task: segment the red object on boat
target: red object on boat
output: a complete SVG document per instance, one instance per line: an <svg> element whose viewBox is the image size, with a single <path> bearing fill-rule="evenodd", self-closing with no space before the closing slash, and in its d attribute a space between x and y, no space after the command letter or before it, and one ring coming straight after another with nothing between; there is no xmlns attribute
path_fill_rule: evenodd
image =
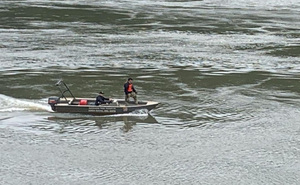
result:
<svg viewBox="0 0 300 185"><path fill-rule="evenodd" d="M87 100L85 99L81 99L79 103L79 105L87 105Z"/></svg>

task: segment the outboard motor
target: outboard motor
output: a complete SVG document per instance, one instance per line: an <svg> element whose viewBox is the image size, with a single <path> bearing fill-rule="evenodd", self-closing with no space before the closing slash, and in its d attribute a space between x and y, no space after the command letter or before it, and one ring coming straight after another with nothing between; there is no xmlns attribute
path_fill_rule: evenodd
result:
<svg viewBox="0 0 300 185"><path fill-rule="evenodd" d="M59 99L59 97L52 96L54 97L49 97L48 99L48 103L51 107L53 111L55 108L54 106L58 103Z"/></svg>

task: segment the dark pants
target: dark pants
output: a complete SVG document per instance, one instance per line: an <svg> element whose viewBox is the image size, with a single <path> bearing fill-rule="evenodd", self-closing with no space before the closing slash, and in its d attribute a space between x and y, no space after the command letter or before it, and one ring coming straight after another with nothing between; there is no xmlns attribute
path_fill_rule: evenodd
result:
<svg viewBox="0 0 300 185"><path fill-rule="evenodd" d="M105 100L102 102L97 103L96 101L95 105L107 104L108 102L108 104L114 102L111 100Z"/></svg>

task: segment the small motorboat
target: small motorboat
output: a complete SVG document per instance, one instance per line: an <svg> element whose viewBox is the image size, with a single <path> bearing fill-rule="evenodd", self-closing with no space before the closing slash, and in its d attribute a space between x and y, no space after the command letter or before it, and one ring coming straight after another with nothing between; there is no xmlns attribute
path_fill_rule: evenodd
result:
<svg viewBox="0 0 300 185"><path fill-rule="evenodd" d="M102 115L121 114L128 113L140 110L145 110L149 111L155 108L159 103L152 101L138 101L138 105L133 101L125 102L125 100L117 99L113 99L112 103L97 105L95 105L96 98L79 98L75 97L67 85L62 79L55 84L59 89L61 93L60 97L48 97L48 103L51 107L54 112L65 113L76 113L96 115ZM65 96L66 93L70 94L70 97Z"/></svg>

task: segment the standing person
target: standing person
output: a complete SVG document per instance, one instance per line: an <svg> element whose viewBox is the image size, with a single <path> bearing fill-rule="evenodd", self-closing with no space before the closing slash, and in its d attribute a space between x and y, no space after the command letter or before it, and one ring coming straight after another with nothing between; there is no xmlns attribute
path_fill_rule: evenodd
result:
<svg viewBox="0 0 300 185"><path fill-rule="evenodd" d="M99 94L96 99L95 105L99 105L108 103L112 103L112 100L109 98L104 97L104 93L101 91L100 90Z"/></svg>
<svg viewBox="0 0 300 185"><path fill-rule="evenodd" d="M125 98L125 102L129 102L129 98L131 97L134 98L135 102L135 104L138 104L137 97L137 92L134 87L133 84L133 80L132 78L128 78L128 80L124 85Z"/></svg>

